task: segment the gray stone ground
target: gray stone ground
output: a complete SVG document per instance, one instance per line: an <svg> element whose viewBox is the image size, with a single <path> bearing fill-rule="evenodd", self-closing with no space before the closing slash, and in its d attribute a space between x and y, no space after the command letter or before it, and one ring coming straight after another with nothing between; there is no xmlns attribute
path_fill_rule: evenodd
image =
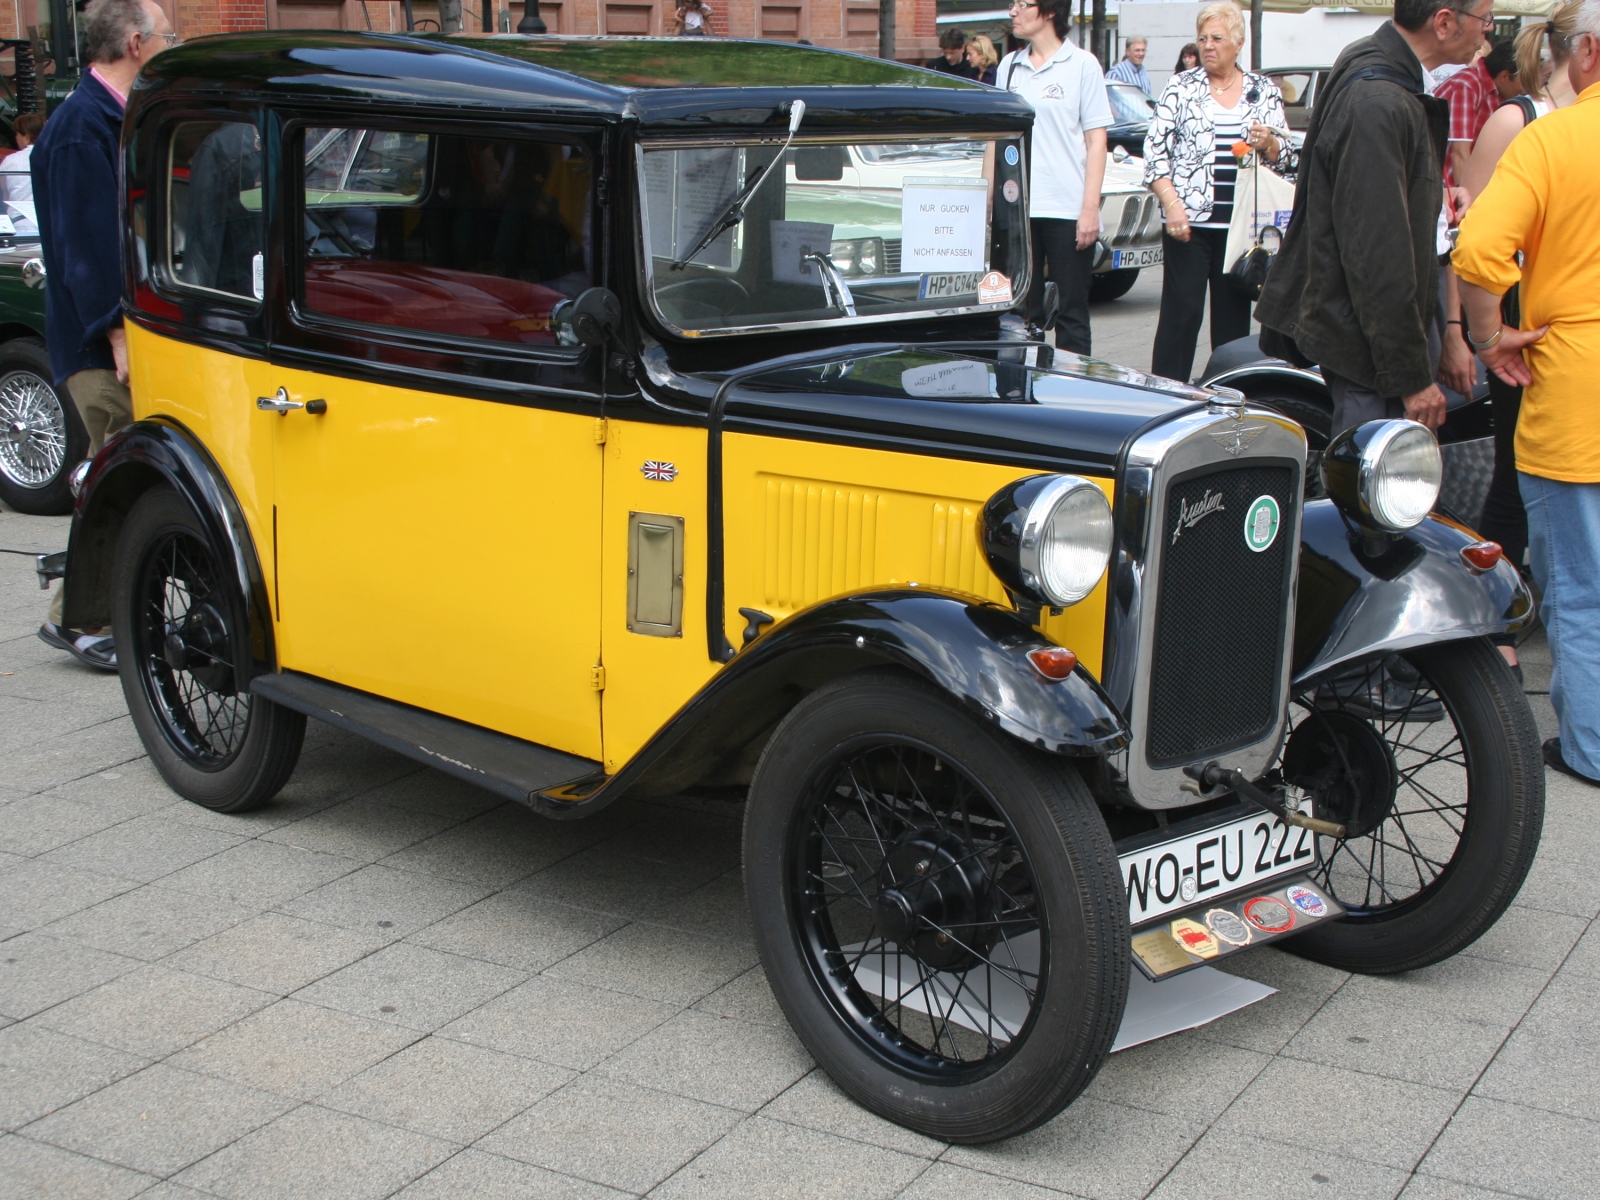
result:
<svg viewBox="0 0 1600 1200"><path fill-rule="evenodd" d="M1600 842L1593 791L1552 774L1544 848L1515 908L1466 954L1429 970L1390 979L1357 978L1264 948L1230 961L1231 969L1279 988L1278 995L1208 1027L1116 1055L1086 1095L1048 1126L1001 1146L951 1148L867 1116L833 1089L786 1027L757 966L741 894L735 813L717 802L620 803L588 823L557 824L313 722L299 770L278 801L250 816L215 816L170 794L144 758L115 679L82 669L34 638L45 605L28 557L0 552L0 1197L313 1198L765 1197L1020 1200L1067 1194L1099 1200L1185 1197L1451 1200L1600 1196L1600 1038L1593 1014L1600 995ZM1146 363L1155 284L1144 280L1129 300L1097 313L1104 354ZM0 512L0 548L30 553L64 546L67 522ZM1549 658L1539 642L1529 648L1529 689L1544 690ZM1547 732L1548 701L1532 697Z"/></svg>

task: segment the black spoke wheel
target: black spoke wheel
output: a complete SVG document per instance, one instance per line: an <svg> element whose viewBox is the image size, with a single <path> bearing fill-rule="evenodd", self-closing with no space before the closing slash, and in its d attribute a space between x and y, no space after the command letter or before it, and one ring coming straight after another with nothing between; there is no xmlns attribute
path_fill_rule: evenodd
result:
<svg viewBox="0 0 1600 1200"><path fill-rule="evenodd" d="M1346 839L1318 838L1322 864L1315 878L1348 912L1343 921L1322 923L1285 943L1285 948L1346 970L1386 974L1428 966L1460 951L1488 930L1517 895L1537 850L1544 812L1544 776L1537 730L1524 695L1493 645L1480 638L1438 645L1346 669L1295 697L1281 770L1284 780L1313 794L1317 816L1347 825Z"/></svg>
<svg viewBox="0 0 1600 1200"><path fill-rule="evenodd" d="M798 705L771 737L753 780L745 830L746 883L758 941L773 989L796 1031L836 1082L865 1106L908 1127L952 1141L981 1142L1017 1134L1054 1116L1089 1083L1109 1052L1126 1000L1128 958L1126 911L1108 832L1081 779L1069 763L1040 754L982 727L926 685L896 674L872 672L827 684Z"/></svg>
<svg viewBox="0 0 1600 1200"><path fill-rule="evenodd" d="M145 494L132 509L120 535L112 587L113 624L118 652L118 668L129 709L147 751L169 785L190 800L220 811L241 811L274 796L293 770L304 734L304 717L252 695L241 683L236 667L236 588L198 520L177 493L158 488Z"/></svg>

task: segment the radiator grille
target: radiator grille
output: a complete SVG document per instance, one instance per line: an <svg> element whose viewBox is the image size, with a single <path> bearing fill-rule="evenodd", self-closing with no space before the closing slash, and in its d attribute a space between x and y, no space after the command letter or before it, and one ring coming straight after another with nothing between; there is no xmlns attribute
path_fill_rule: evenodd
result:
<svg viewBox="0 0 1600 1200"><path fill-rule="evenodd" d="M1160 768L1176 766L1255 743L1270 732L1279 714L1291 579L1293 515L1297 506L1296 469L1279 459L1214 469L1178 480L1169 488L1164 522L1160 530L1162 560L1151 659L1147 747L1149 765ZM1267 550L1255 552L1246 541L1245 522L1255 500L1264 494L1275 498L1281 515L1278 534Z"/></svg>

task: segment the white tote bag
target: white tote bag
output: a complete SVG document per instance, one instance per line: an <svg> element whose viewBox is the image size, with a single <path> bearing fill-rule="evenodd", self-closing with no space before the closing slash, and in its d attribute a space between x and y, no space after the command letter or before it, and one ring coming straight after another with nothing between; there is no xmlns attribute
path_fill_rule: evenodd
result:
<svg viewBox="0 0 1600 1200"><path fill-rule="evenodd" d="M1225 269L1232 270L1243 256L1265 241L1265 249L1275 254L1293 212L1295 186L1258 162L1259 155L1251 154L1239 168L1235 187L1233 212L1224 254ZM1262 239L1262 229L1275 227L1279 236Z"/></svg>

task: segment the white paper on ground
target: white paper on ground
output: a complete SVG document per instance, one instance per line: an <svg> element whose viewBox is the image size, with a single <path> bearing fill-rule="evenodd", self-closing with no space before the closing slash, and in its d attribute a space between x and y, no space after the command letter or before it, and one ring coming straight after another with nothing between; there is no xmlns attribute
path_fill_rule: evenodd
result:
<svg viewBox="0 0 1600 1200"><path fill-rule="evenodd" d="M1027 1017L1027 998L1021 984L1031 983L1038 965L1038 934L1034 931L996 947L990 956L997 969L973 969L964 975L942 972L923 980L916 962L906 955L870 953L853 969L857 982L869 994L919 1012L935 1012L951 1022L984 1033L998 1043L1006 1043ZM1130 965L1129 997L1113 1052L1208 1023L1274 994L1274 988L1203 966L1160 982L1152 982ZM842 947L847 956L859 950L859 945Z"/></svg>

